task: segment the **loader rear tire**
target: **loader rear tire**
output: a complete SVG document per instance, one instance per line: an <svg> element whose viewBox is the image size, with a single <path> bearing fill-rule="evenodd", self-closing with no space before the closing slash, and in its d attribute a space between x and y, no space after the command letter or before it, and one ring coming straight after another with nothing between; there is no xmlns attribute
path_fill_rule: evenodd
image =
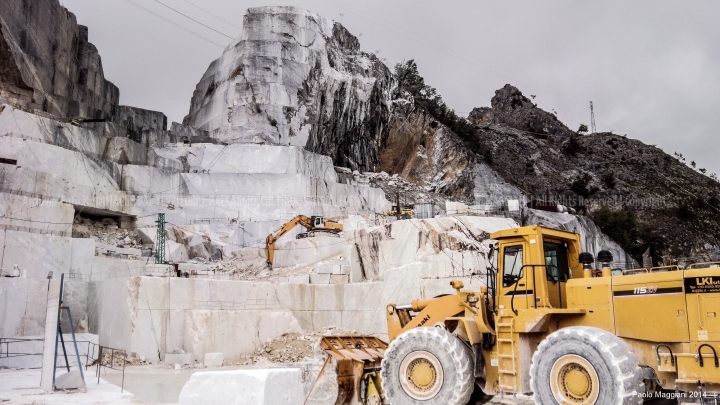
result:
<svg viewBox="0 0 720 405"><path fill-rule="evenodd" d="M466 405L474 389L474 382L472 352L467 345L444 329L435 327L418 327L403 333L392 342L385 353L382 363L382 386L391 405L439 404L448 405Z"/></svg>
<svg viewBox="0 0 720 405"><path fill-rule="evenodd" d="M620 338L601 329L590 327L569 327L558 330L546 337L541 343L533 356L531 370L531 388L535 395L535 402L541 404L586 405L635 405L643 403L644 385L642 372L638 364L638 359L627 344Z"/></svg>

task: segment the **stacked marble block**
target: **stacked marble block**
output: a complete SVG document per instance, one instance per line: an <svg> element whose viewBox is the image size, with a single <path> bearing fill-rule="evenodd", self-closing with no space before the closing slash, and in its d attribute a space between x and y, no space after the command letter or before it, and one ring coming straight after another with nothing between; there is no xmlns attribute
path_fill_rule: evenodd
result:
<svg viewBox="0 0 720 405"><path fill-rule="evenodd" d="M315 274L310 275L311 282L315 284L346 284L350 282L351 268L349 261L345 260L335 260L323 263L314 266ZM352 280L355 281L362 281L360 280Z"/></svg>

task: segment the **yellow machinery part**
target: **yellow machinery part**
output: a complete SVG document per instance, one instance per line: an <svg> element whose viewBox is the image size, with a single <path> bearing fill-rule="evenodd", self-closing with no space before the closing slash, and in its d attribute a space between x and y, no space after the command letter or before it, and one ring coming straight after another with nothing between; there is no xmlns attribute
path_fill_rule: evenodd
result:
<svg viewBox="0 0 720 405"><path fill-rule="evenodd" d="M388 344L373 336L324 336L320 342L320 348L327 352L337 364L337 374L339 391L336 405L364 405L363 398L367 400L382 395L381 386L379 382L379 374L372 376L372 374L379 370ZM362 384L365 377L366 384Z"/></svg>
<svg viewBox="0 0 720 405"><path fill-rule="evenodd" d="M376 371L369 373L365 373L362 377L364 388L364 392L360 393L363 405L382 405L381 383L380 374Z"/></svg>
<svg viewBox="0 0 720 405"><path fill-rule="evenodd" d="M416 301L411 305L416 309L422 309L413 317L409 316L410 309L399 309L393 304L388 305L386 309L386 315L388 326L388 336L391 341L395 339L400 333L413 328L423 326L430 327L438 324L443 325L446 319L464 313L465 307L456 295L448 295L429 300L420 300Z"/></svg>

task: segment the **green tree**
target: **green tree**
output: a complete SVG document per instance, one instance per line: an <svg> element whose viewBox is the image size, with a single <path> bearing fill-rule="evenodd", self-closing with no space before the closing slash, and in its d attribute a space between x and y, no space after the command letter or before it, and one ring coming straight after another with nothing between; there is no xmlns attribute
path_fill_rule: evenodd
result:
<svg viewBox="0 0 720 405"><path fill-rule="evenodd" d="M406 91L412 95L416 103L465 141L468 142L476 143L476 130L474 126L464 118L458 116L452 109L447 106L438 93L436 89L426 84L423 77L419 73L417 65L413 59L406 62L398 63L395 67L395 72L399 85L400 89Z"/></svg>

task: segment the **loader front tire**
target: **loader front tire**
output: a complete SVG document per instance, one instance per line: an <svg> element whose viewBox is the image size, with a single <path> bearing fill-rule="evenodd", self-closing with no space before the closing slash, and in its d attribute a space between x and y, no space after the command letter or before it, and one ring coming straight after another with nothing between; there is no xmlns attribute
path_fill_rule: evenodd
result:
<svg viewBox="0 0 720 405"><path fill-rule="evenodd" d="M623 340L612 334L600 329L591 327L569 327L558 330L546 337L541 343L533 356L531 370L531 386L537 404L588 405L635 405L643 403L644 385L642 374L637 358L630 348Z"/></svg>
<svg viewBox="0 0 720 405"><path fill-rule="evenodd" d="M451 405L466 405L474 389L473 361L471 351L465 343L444 329L435 327L420 327L409 330L397 337L389 346L382 362L382 386L391 405L413 405L421 403Z"/></svg>

